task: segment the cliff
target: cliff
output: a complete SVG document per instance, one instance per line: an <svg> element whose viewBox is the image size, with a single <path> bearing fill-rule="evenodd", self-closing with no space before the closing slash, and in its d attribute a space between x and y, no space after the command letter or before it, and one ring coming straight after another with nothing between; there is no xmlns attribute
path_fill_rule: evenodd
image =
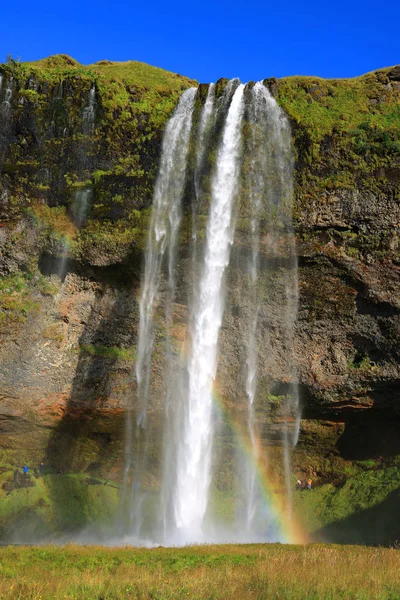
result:
<svg viewBox="0 0 400 600"><path fill-rule="evenodd" d="M182 91L194 83L187 78L136 62L114 63L104 61L85 67L63 54L34 63L9 62L1 66L0 113L0 383L0 460L5 466L43 461L54 471L90 472L119 480L125 408L135 402L134 360L137 337L139 288L151 201L164 126ZM303 417L300 438L293 457L295 472L312 476L322 484L334 484L334 495L347 477L397 466L400 455L400 369L399 365L400 305L399 231L400 223L400 67L391 67L349 80L324 80L314 77L271 78L264 81L291 120L295 158L295 226L298 253L300 302L295 341L295 351ZM242 400L236 393L241 358L232 334L240 329L241 257L248 249L249 216L245 206L240 206L222 340L223 357L218 374L223 403L240 411ZM279 407L289 377L280 369L280 349L265 347L258 393L258 419L261 426L271 422L271 406ZM156 333L160 348L155 366L151 409L157 422L166 364L162 353L163 323ZM178 263L180 281L185 280L190 212L187 204ZM310 515L311 530L330 521L321 508L319 520ZM185 298L178 294L177 321L186 317ZM278 323L279 293L273 298L272 323ZM159 469L156 443L151 481L157 481ZM178 342L184 335L184 325L175 332ZM389 492L396 488L397 480L394 476ZM227 81L218 82L219 94Z"/></svg>

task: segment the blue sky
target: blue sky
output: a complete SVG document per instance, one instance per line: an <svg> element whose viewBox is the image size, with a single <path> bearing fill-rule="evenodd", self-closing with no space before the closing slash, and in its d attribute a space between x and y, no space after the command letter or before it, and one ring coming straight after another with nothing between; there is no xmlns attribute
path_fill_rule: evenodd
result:
<svg viewBox="0 0 400 600"><path fill-rule="evenodd" d="M71 0L67 2L21 0L2 2L1 16L0 61L10 54L23 60L35 60L55 53L67 53L85 65L103 59L120 61L138 60L189 76L203 82L214 81L220 77L240 77L243 81L300 74L328 77L351 77L382 67L400 63L400 0L362 1L357 0L305 1L280 0L274 2L250 0L246 2L213 1L193 2L132 1L128 2L82 1Z"/></svg>

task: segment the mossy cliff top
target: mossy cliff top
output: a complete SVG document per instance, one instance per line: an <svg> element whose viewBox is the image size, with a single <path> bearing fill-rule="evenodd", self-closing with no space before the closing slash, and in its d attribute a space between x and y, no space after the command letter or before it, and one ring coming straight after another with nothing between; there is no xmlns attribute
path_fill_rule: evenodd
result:
<svg viewBox="0 0 400 600"><path fill-rule="evenodd" d="M104 60L85 67L67 55L56 55L31 63L20 63L11 59L0 68L3 78L0 101L4 101L6 85L13 91L9 109L0 115L0 163L2 170L0 214L3 220L18 219L22 209L41 218L43 204L53 208L65 207L67 219L74 220L74 201L79 190L90 190L90 197L86 225L75 248L70 249L77 258L101 253L101 262L107 261L103 251L107 245L117 261L132 244L143 250L148 219L146 212L151 203L153 186L159 158L163 128L184 89L197 84L185 77L135 61L120 63ZM360 232L359 214L362 207L362 223L372 222L379 211L371 200L383 195L396 203L399 196L400 164L400 67L389 67L352 79L325 80L315 77L293 77L264 80L291 120L296 158L296 186L295 221L301 235L319 225L349 231L346 247L355 256L367 249L373 255L383 258L392 257L397 251L391 235L384 236L389 224L378 219L375 230L362 231L363 239L353 237ZM350 195L361 191L368 199L352 215L344 206ZM91 89L95 91L92 109L94 117L92 125L84 121ZM226 81L222 79L217 86L221 94ZM206 94L206 86L201 86L201 95ZM53 250L61 246L55 241Z"/></svg>
<svg viewBox="0 0 400 600"><path fill-rule="evenodd" d="M292 122L298 163L297 174L301 187L311 195L320 195L323 190L365 188L377 192L380 184L398 182L400 159L400 66L375 71L353 79L326 80L315 77L290 77L279 80L274 86L274 80L268 80L277 98Z"/></svg>
<svg viewBox="0 0 400 600"><path fill-rule="evenodd" d="M352 79L325 80L315 77L290 77L279 80L269 79L266 83L291 120L296 160L296 177L294 218L301 239L315 250L320 244L321 230L325 230L327 238L352 258L385 259L399 259L399 230L397 224L399 220L400 180L400 66L378 70Z"/></svg>
<svg viewBox="0 0 400 600"><path fill-rule="evenodd" d="M278 80L277 91L278 100L283 106L289 117L309 129L312 140L317 143L321 142L324 136L333 132L344 133L350 133L364 122L377 129L394 130L400 126L400 66L374 71L358 77L345 79L323 79L318 77L304 76L292 76ZM273 86L273 79L266 82Z"/></svg>
<svg viewBox="0 0 400 600"><path fill-rule="evenodd" d="M69 79L79 80L96 84L102 97L103 102L108 103L115 108L124 106L133 100L132 96L136 97L134 101L144 110L157 103L159 112L163 107L162 98L169 98L173 100L186 88L195 83L188 78L138 61L114 62L106 60L101 60L94 64L86 66L79 63L68 55L62 54L48 57L38 61L21 63L11 59L5 64L0 66L1 70L20 80L28 80L43 84L56 85Z"/></svg>

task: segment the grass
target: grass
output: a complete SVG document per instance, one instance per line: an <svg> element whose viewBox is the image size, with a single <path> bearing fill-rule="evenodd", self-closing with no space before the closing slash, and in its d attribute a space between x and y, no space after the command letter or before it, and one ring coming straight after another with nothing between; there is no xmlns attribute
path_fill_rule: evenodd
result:
<svg viewBox="0 0 400 600"><path fill-rule="evenodd" d="M130 93L139 94L139 99L145 102L150 100L150 96L140 97L141 92L149 92L161 97L167 97L171 91L179 92L193 82L189 78L137 61L116 62L108 61L100 61L91 65L83 65L67 55L55 55L47 58L32 62L18 62L11 59L7 64L3 64L2 68L22 78L31 75L39 79L51 82L59 82L69 78L78 77L82 79L95 80L100 85L111 82L115 91L115 98L123 102L128 99ZM36 97L36 93L31 90L24 90L24 95ZM125 86L134 86L133 90L126 90Z"/></svg>
<svg viewBox="0 0 400 600"><path fill-rule="evenodd" d="M12 541L38 541L52 535L62 534L79 530L90 525L105 526L113 519L118 506L118 487L101 479L94 479L85 474L79 474L57 475L51 474L40 477L30 477L31 486L14 489L8 492L4 488L0 489L0 535L3 540ZM12 470L3 474L9 485L12 480Z"/></svg>
<svg viewBox="0 0 400 600"><path fill-rule="evenodd" d="M400 471L395 467L377 471L367 471L355 477L351 477L343 486L338 487L328 484L315 489L308 496L304 493L296 494L298 507L309 514L309 530L311 531L323 524L327 524L347 517L352 514L380 503L394 490L400 486Z"/></svg>
<svg viewBox="0 0 400 600"><path fill-rule="evenodd" d="M400 597L400 551L392 549L314 545L304 547L273 545L247 545L243 546L203 546L199 547L142 549L64 546L29 547L9 547L0 549L0 595L2 599L41 600L82 599L88 600L147 599L159 600L176 599L216 600L232 598L244 600L278 599L293 600L332 600L342 598L348 600L394 600Z"/></svg>
<svg viewBox="0 0 400 600"><path fill-rule="evenodd" d="M99 251L113 255L124 256L129 253L132 247L144 247L146 236L143 228L139 227L135 221L120 220L115 223L111 221L97 221L89 219L86 226L82 229L73 246L72 250L74 254L79 257L85 257L89 251Z"/></svg>
<svg viewBox="0 0 400 600"><path fill-rule="evenodd" d="M76 472L69 472L61 476L48 474L43 477L31 477L32 487L13 488L13 467L5 465L0 472L0 541L18 541L24 543L54 535L63 535L69 532L76 532L89 525L98 531L111 524L119 505L119 486L114 476L111 482L90 474L84 468L100 460L98 442L90 437L84 427L79 436L65 437L66 448L57 440L57 445L64 458L66 469L76 468ZM293 492L294 512L296 521L313 541L337 541L341 543L368 543L389 546L400 539L398 498L400 499L400 474L397 466L379 468L370 461L364 461L363 468L367 470L351 475L344 483L336 486L330 483L316 487L311 491ZM235 496L227 489L213 489L210 506L213 512L221 522L232 522L235 512ZM159 487L153 480L154 488L147 488L146 529L151 531L158 512ZM108 458L114 451L111 445L107 451Z"/></svg>
<svg viewBox="0 0 400 600"><path fill-rule="evenodd" d="M136 349L134 346L126 348L122 348L115 346L93 345L81 345L80 348L82 351L91 356L97 356L105 358L109 358L115 360L135 361L136 356Z"/></svg>
<svg viewBox="0 0 400 600"><path fill-rule="evenodd" d="M361 153L366 150L365 146L367 138L372 137L382 151L400 151L398 144L398 127L400 120L400 112L397 93L386 90L385 100L375 104L370 101L383 95L382 82L375 72L351 79L326 80L315 77L287 77L279 81L279 94L278 99L289 116L306 127L314 142L320 142L324 136L333 132L350 134L355 140ZM392 132L395 138L391 138Z"/></svg>

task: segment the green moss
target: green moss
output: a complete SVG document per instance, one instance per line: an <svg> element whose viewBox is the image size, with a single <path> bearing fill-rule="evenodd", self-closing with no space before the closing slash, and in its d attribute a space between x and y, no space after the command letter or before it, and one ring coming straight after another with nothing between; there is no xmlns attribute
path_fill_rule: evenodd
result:
<svg viewBox="0 0 400 600"><path fill-rule="evenodd" d="M394 491L400 487L400 472L395 466L378 470L369 470L349 478L344 484L338 487L329 484L314 488L311 492L295 492L294 497L295 510L309 532L315 531L327 525L344 519L363 510L369 509L380 504Z"/></svg>
<svg viewBox="0 0 400 600"><path fill-rule="evenodd" d="M20 539L36 541L52 534L66 532L94 524L105 526L114 518L118 507L118 487L100 479L92 479L83 473L70 475L46 475L42 477L29 476L28 481L29 487L18 487L7 493L1 488L0 493L0 533L1 539ZM13 471L9 471L6 475L10 486L13 479ZM26 485L21 473L20 478L20 485Z"/></svg>
<svg viewBox="0 0 400 600"><path fill-rule="evenodd" d="M355 191L378 197L399 198L397 175L400 164L400 89L396 82L391 80L391 69L387 68L354 79L324 80L314 77L290 77L279 80L277 87L277 99L291 120L296 157L296 196L295 219L305 227L312 227L313 223L304 222L303 218L312 203L329 203L338 191L348 192ZM379 260L398 256L398 252L390 244L390 232L381 229L375 233L379 240L368 239L374 233L369 231L365 239L361 236L356 244L351 245L353 249L345 250L349 256L360 258L367 254L374 256Z"/></svg>
<svg viewBox="0 0 400 600"><path fill-rule="evenodd" d="M98 170L93 173L92 174L92 180L95 185L98 184L103 176L106 175L110 173L109 171Z"/></svg>
<svg viewBox="0 0 400 600"><path fill-rule="evenodd" d="M35 104L44 99L36 90L30 89L19 90L19 95L20 99L22 99L26 100Z"/></svg>
<svg viewBox="0 0 400 600"><path fill-rule="evenodd" d="M392 89L383 88L380 76L390 69L388 69L352 79L332 80L325 80L314 77L290 77L279 80L278 91L278 100L290 117L306 129L312 140L317 143L321 142L325 136L334 132L339 134L344 133L357 138L360 128L366 135L368 131L379 136L385 131L384 138L389 139L392 134L398 136L398 129L400 121L400 111L398 103L398 92ZM385 83L389 85L389 80L386 76ZM314 149L318 154L318 147Z"/></svg>
<svg viewBox="0 0 400 600"><path fill-rule="evenodd" d="M76 228L68 216L66 207L62 206L58 207L50 207L44 204L35 204L25 210L25 214L34 221L37 227L44 237L54 241L66 248L70 247L73 238L76 232Z"/></svg>
<svg viewBox="0 0 400 600"><path fill-rule="evenodd" d="M130 361L134 361L136 357L136 347L122 348L114 346L94 345L81 345L80 348L83 352L92 356L97 356L117 360Z"/></svg>
<svg viewBox="0 0 400 600"><path fill-rule="evenodd" d="M18 83L18 93L14 96L12 113L19 132L8 148L4 168L5 173L13 175L12 187L9 205L15 207L15 215L22 208L33 204L38 197L45 204L68 205L73 191L93 183L97 194L109 195L109 200L122 197L120 218L132 209L150 204L163 128L182 91L194 83L189 79L139 62L113 63L104 61L87 67L65 55L58 55L37 62L23 63L11 60L0 67L6 78L13 76ZM90 133L84 131L84 109L87 105L89 91L94 84L96 91L94 128ZM120 177L119 182L112 181L113 190L104 189L103 175ZM97 206L108 205L102 198L96 202ZM40 160L32 162L32 156L40 156ZM135 191L135 197L129 194L130 187Z"/></svg>
<svg viewBox="0 0 400 600"><path fill-rule="evenodd" d="M371 360L369 356L365 354L357 353L356 356L348 361L348 368L353 369L364 371L369 371L376 367L375 363Z"/></svg>
<svg viewBox="0 0 400 600"><path fill-rule="evenodd" d="M45 296L54 296L58 293L59 289L57 285L55 285L53 281L50 280L46 277L42 275L41 274L38 278L37 283L37 288L40 293Z"/></svg>
<svg viewBox="0 0 400 600"><path fill-rule="evenodd" d="M106 253L112 256L121 252L125 255L131 250L132 246L140 243L143 233L140 229L123 222L115 223L108 221L98 222L100 221L89 220L86 227L81 231L79 236L76 240L72 249L73 255L79 258L84 258L89 250L98 250Z"/></svg>
<svg viewBox="0 0 400 600"><path fill-rule="evenodd" d="M39 309L39 304L30 297L27 274L24 277L21 273L0 279L0 325L9 325L15 323L23 323L27 318L29 314Z"/></svg>

